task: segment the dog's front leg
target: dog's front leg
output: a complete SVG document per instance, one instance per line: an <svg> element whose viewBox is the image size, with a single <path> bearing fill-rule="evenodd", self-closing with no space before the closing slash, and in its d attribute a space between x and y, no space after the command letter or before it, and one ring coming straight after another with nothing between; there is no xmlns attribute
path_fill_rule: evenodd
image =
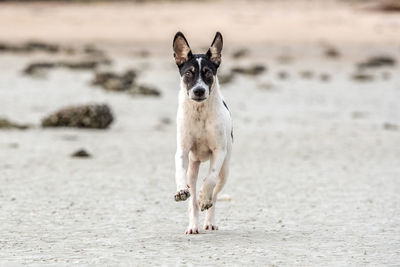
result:
<svg viewBox="0 0 400 267"><path fill-rule="evenodd" d="M227 153L226 149L215 149L212 153L210 163L210 168L208 176L205 179L201 189L199 193L199 205L201 210L204 211L204 210L212 207L213 203L212 197L214 188L218 180L219 174L225 159Z"/></svg>
<svg viewBox="0 0 400 267"><path fill-rule="evenodd" d="M188 166L189 158L189 150L186 150L180 149L178 147L175 157L176 172L175 177L177 188L177 192L175 195L175 200L178 201L183 201L189 198L190 197L190 193L187 186L187 178L186 178Z"/></svg>
<svg viewBox="0 0 400 267"><path fill-rule="evenodd" d="M186 234L197 234L199 233L198 222L198 217L199 209L196 197L196 184L199 170L200 162L201 161L195 161L189 160L188 180L190 188L189 189L191 196L189 200L188 210L189 212L189 225L186 231Z"/></svg>

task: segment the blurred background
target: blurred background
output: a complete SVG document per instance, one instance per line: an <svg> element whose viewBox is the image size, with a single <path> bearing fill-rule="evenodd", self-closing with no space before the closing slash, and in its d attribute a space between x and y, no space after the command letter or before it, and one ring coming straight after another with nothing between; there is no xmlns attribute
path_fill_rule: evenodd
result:
<svg viewBox="0 0 400 267"><path fill-rule="evenodd" d="M39 265L192 265L341 266L396 266L400 260L400 181L400 1L291 0L147 1L0 1L0 265L20 264ZM177 30L184 33L194 53L205 53L217 31L221 31L224 39L222 64L218 71L222 92L233 116L235 137L230 176L217 204L216 220L220 230L193 236L184 236L187 220L187 203L175 203L174 158L176 142L175 120L180 79L173 57L172 40ZM206 175L207 163L201 170L199 181Z"/></svg>

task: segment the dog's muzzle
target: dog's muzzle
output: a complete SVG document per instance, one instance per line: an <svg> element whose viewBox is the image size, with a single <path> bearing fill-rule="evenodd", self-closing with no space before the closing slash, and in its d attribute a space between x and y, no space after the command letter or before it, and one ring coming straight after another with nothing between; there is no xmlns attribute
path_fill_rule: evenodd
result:
<svg viewBox="0 0 400 267"><path fill-rule="evenodd" d="M201 87L197 87L193 89L193 95L192 99L198 102L200 102L206 99L205 94L206 90L203 88Z"/></svg>

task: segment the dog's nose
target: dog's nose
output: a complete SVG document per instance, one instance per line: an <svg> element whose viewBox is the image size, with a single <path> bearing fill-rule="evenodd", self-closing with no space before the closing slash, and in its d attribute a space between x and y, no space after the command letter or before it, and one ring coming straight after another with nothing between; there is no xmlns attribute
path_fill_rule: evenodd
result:
<svg viewBox="0 0 400 267"><path fill-rule="evenodd" d="M204 96L205 90L204 88L198 87L200 88L195 88L193 91L193 92L196 97L200 97Z"/></svg>

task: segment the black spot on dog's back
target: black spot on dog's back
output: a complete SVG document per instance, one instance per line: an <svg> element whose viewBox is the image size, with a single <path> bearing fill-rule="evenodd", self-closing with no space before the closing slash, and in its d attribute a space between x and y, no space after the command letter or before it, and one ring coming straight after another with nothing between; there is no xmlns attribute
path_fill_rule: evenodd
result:
<svg viewBox="0 0 400 267"><path fill-rule="evenodd" d="M228 111L230 112L230 111L227 105L223 99L222 103L223 101L223 104Z"/></svg>
<svg viewBox="0 0 400 267"><path fill-rule="evenodd" d="M230 111L225 101L223 100L222 102L225 107L229 112L230 114ZM231 137L233 141L233 128L232 126L231 133Z"/></svg>

